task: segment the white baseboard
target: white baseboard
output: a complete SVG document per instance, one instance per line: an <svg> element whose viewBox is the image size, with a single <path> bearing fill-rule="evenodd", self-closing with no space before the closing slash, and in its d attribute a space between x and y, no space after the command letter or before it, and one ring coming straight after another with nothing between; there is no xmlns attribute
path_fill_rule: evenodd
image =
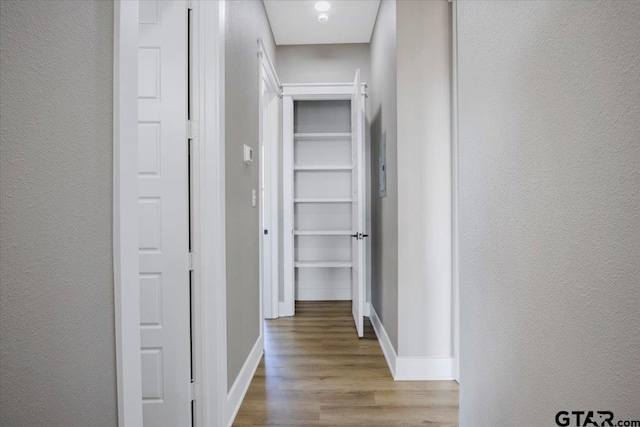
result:
<svg viewBox="0 0 640 427"><path fill-rule="evenodd" d="M291 311L289 307L283 302L279 302L279 311L278 316L281 317L287 317L294 316L295 313Z"/></svg>
<svg viewBox="0 0 640 427"><path fill-rule="evenodd" d="M254 345L228 394L227 408L228 420L227 425L231 427L233 423L256 371L262 358L264 346L263 336L261 336Z"/></svg>
<svg viewBox="0 0 640 427"><path fill-rule="evenodd" d="M454 380L454 360L452 357L442 358L418 357L404 357L398 356L390 341L388 336L377 314L373 305L370 305L370 319L373 327L394 380L399 381L421 381Z"/></svg>
<svg viewBox="0 0 640 427"><path fill-rule="evenodd" d="M286 306L284 302L279 302L278 313L278 317L288 317L293 316L296 314L292 312L286 307ZM370 317L371 315L371 303L367 302L366 302L364 306L364 316L366 317Z"/></svg>
<svg viewBox="0 0 640 427"><path fill-rule="evenodd" d="M369 313L370 311L369 317L386 360L392 375L395 378L397 355L381 322L375 310L374 306L370 303Z"/></svg>
<svg viewBox="0 0 640 427"><path fill-rule="evenodd" d="M326 288L308 288L306 289L298 289L296 292L296 300L303 301L321 301L344 300L351 300L351 295L352 291L351 288L334 289Z"/></svg>
<svg viewBox="0 0 640 427"><path fill-rule="evenodd" d="M441 358L417 357L398 357L396 361L396 373L394 379L398 381L427 381L450 380L454 380L453 371L453 357Z"/></svg>

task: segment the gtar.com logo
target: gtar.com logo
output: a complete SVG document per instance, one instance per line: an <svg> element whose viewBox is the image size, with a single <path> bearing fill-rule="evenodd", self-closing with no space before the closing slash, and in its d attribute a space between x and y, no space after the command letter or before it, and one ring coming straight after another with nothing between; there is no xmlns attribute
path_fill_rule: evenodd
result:
<svg viewBox="0 0 640 427"><path fill-rule="evenodd" d="M601 427L607 426L640 427L640 420L636 421L625 420L615 421L613 412L609 411L561 411L556 414L555 421L557 426L562 427L584 427L588 426Z"/></svg>

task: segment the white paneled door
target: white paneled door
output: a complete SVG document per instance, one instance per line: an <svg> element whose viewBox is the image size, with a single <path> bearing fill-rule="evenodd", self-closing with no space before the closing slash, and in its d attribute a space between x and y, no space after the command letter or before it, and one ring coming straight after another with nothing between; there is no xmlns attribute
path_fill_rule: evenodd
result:
<svg viewBox="0 0 640 427"><path fill-rule="evenodd" d="M367 236L365 231L364 170L364 117L365 109L361 83L360 70L358 69L355 76L351 105L352 168L352 226L353 230L352 247L352 312L359 337L363 337L364 330L365 276L365 263L364 240Z"/></svg>
<svg viewBox="0 0 640 427"><path fill-rule="evenodd" d="M141 322L141 345L143 412L144 427L179 427L191 425L190 277L189 254L189 209L187 109L187 8L185 0L141 0L140 4L138 57L139 65L139 235Z"/></svg>

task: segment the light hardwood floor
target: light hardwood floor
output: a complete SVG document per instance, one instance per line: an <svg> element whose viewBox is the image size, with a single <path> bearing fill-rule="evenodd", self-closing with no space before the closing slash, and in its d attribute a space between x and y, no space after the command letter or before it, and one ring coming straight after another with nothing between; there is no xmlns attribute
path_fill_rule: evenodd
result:
<svg viewBox="0 0 640 427"><path fill-rule="evenodd" d="M330 426L458 426L458 384L451 381L425 382L395 382L392 378L370 322L365 318L365 338L358 339L351 315L351 302L297 302L295 317L265 321L265 353L233 425Z"/></svg>

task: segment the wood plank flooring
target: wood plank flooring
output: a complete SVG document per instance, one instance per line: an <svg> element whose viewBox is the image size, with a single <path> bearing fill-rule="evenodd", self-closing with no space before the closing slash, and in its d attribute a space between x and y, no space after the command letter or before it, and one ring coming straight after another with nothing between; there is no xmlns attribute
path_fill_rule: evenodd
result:
<svg viewBox="0 0 640 427"><path fill-rule="evenodd" d="M458 383L451 381L425 382L394 382L370 322L365 317L365 338L358 339L351 314L351 301L327 302L297 302L295 317L270 320L265 322L265 353L234 423L237 426L261 426L265 425L296 426L421 426L428 425L433 427L458 426Z"/></svg>

